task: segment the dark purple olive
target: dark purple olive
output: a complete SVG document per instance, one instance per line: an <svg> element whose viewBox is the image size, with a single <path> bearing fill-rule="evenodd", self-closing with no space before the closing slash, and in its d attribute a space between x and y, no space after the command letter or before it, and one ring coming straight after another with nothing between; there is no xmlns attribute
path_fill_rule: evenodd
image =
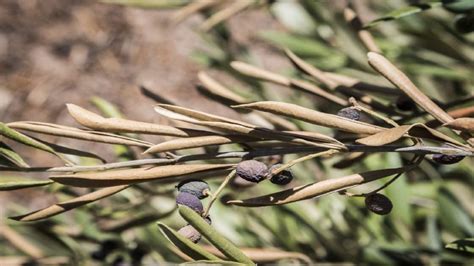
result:
<svg viewBox="0 0 474 266"><path fill-rule="evenodd" d="M338 111L337 115L342 117L357 121L359 121L361 117L361 115L359 111L354 108L350 107L346 107L348 108L344 108Z"/></svg>
<svg viewBox="0 0 474 266"><path fill-rule="evenodd" d="M272 176L270 180L273 183L279 185L286 185L290 183L293 179L293 175L291 170L287 169L285 169L276 175ZM282 166L282 164L276 164L270 167L270 172L273 170L278 168Z"/></svg>
<svg viewBox="0 0 474 266"><path fill-rule="evenodd" d="M268 173L268 167L264 164L258 161L254 160L247 160L241 162L237 165L236 172L237 176L238 176L248 181L252 182L257 183L261 181L265 178Z"/></svg>
<svg viewBox="0 0 474 266"><path fill-rule="evenodd" d="M393 207L391 200L387 197L381 194L377 193L373 194L371 194L365 197L365 204L368 209L373 212L380 215L386 215L390 213Z"/></svg>
<svg viewBox="0 0 474 266"><path fill-rule="evenodd" d="M176 203L180 205L184 205L199 213L202 213L203 211L203 206L199 198L192 194L184 192L179 192L176 198Z"/></svg>
<svg viewBox="0 0 474 266"><path fill-rule="evenodd" d="M177 187L178 191L187 193L192 194L199 198L200 199L202 199L208 196L208 192L210 191L210 188L206 181L198 180L186 180L181 182L177 185Z"/></svg>

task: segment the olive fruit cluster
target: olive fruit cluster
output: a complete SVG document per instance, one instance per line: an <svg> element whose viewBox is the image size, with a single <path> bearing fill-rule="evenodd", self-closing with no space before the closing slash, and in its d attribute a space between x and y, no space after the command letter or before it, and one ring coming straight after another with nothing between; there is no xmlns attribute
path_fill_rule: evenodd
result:
<svg viewBox="0 0 474 266"><path fill-rule="evenodd" d="M368 209L373 212L380 215L386 215L390 213L393 207L393 205L390 199L384 195L377 193L373 193L375 194L370 194L365 197L365 204L367 208Z"/></svg>
<svg viewBox="0 0 474 266"><path fill-rule="evenodd" d="M203 205L201 200L208 196L210 191L209 185L205 181L199 180L187 180L183 181L177 185L178 193L176 200L177 205L183 205L188 207L201 215L204 211ZM201 238L201 234L192 226L188 224L178 230L178 233L195 243L197 243ZM205 217L206 222L211 223L210 217Z"/></svg>
<svg viewBox="0 0 474 266"><path fill-rule="evenodd" d="M241 178L250 182L257 183L262 181L267 178L271 171L281 166L281 164L276 164L268 168L264 163L254 160L246 160L239 163L236 168L236 175ZM271 177L270 181L275 184L281 185L285 185L291 182L293 178L293 175L291 171L286 169L281 172Z"/></svg>

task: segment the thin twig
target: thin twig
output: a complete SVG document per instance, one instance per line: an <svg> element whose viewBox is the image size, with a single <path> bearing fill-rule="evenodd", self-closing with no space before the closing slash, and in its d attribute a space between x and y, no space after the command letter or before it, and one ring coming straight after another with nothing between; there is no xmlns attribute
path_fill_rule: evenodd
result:
<svg viewBox="0 0 474 266"><path fill-rule="evenodd" d="M216 192L211 194L211 198L209 203L203 215L203 217L207 217L207 216L209 213L210 209L220 194L226 186L235 175L236 174L236 170L234 169L229 173L216 191Z"/></svg>

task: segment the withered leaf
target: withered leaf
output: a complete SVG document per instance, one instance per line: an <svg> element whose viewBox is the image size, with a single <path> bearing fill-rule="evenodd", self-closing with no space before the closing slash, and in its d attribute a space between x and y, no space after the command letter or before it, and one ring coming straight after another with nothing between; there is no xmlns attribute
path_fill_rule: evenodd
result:
<svg viewBox="0 0 474 266"><path fill-rule="evenodd" d="M296 187L278 192L258 197L241 200L233 200L226 202L229 204L248 207L255 207L286 204L311 198L317 197L338 191L369 182L388 176L404 172L410 170L414 166L404 166L406 167L378 170L366 172L333 179L330 179Z"/></svg>
<svg viewBox="0 0 474 266"><path fill-rule="evenodd" d="M179 139L175 139L168 141L160 143L151 147L143 153L156 153L175 150L185 149L215 145L219 145L232 143L245 142L249 142L254 141L257 139L247 137L237 136L202 136L198 137L194 137Z"/></svg>
<svg viewBox="0 0 474 266"><path fill-rule="evenodd" d="M385 128L377 126L357 121L352 120L332 114L325 113L302 107L298 105L288 103L269 101L264 101L258 102L235 106L235 108L248 108L283 115L305 121L311 123L344 131L365 134L374 134L383 130Z"/></svg>
<svg viewBox="0 0 474 266"><path fill-rule="evenodd" d="M47 123L34 122L26 121L18 122L8 123L9 126L16 129L34 132L44 134L77 139L88 141L98 142L112 144L119 144L132 146L136 146L147 147L152 146L152 143L147 142L127 137L104 132L94 131L89 131L83 130L76 128L53 124Z"/></svg>
<svg viewBox="0 0 474 266"><path fill-rule="evenodd" d="M427 96L415 86L411 80L401 71L386 58L382 55L374 52L369 52L367 55L369 64L377 71L393 84L404 92L408 96L427 112L429 113L442 122L445 123L451 122L453 118L437 105Z"/></svg>
<svg viewBox="0 0 474 266"><path fill-rule="evenodd" d="M445 135L437 130L432 129L421 123L416 123L418 124L407 125L391 128L370 136L356 140L356 142L362 144L370 146L380 146L394 142L405 136L415 137L420 138L427 138L452 143L460 146L464 146L463 144L450 137Z"/></svg>
<svg viewBox="0 0 474 266"><path fill-rule="evenodd" d="M201 172L213 170L231 168L234 164L184 164L182 165L169 165L150 168L127 169L101 172L83 172L73 174L52 176L51 179L62 184L81 187L106 187L150 181L163 178L174 177Z"/></svg>
<svg viewBox="0 0 474 266"><path fill-rule="evenodd" d="M135 133L149 134L171 136L181 137L198 136L208 134L208 132L184 128L177 128L165 125L160 125L119 118L106 118L73 104L67 104L67 108L71 116L80 124L88 128L108 132Z"/></svg>
<svg viewBox="0 0 474 266"><path fill-rule="evenodd" d="M456 129L467 132L474 133L474 118L462 117L463 118L458 118L450 122L443 124L443 126L451 128Z"/></svg>

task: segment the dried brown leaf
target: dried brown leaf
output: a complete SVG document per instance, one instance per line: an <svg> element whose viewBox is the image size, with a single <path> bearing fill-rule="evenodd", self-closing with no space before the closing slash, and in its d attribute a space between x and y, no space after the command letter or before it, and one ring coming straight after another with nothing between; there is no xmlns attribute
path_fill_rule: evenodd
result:
<svg viewBox="0 0 474 266"><path fill-rule="evenodd" d="M198 112L186 108L186 112L180 111L184 114L177 113L172 110L162 108L161 105L155 107L155 111L168 118L208 127L220 129L229 133L246 135L264 140L264 139L273 140L278 140L310 145L319 147L336 148L340 148L344 145L339 145L323 144L303 139L299 136L295 134L262 128L257 128L253 125L243 126L246 124L238 124L222 121L226 118L220 118L218 122L198 120L201 118L205 118L210 119L207 115L203 117L191 112ZM192 113L195 117L188 116L187 113Z"/></svg>
<svg viewBox="0 0 474 266"><path fill-rule="evenodd" d="M285 49L285 52L287 56L296 67L303 72L313 77L317 80L326 85L328 88L333 89L337 87L338 83L332 80L325 75L325 73L306 62L302 59L300 58L291 51L289 49Z"/></svg>
<svg viewBox="0 0 474 266"><path fill-rule="evenodd" d="M108 132L135 133L150 134L181 137L198 136L209 134L208 132L184 128L177 128L165 125L161 125L118 118L106 118L73 104L67 104L67 108L70 114L79 124L92 129Z"/></svg>
<svg viewBox="0 0 474 266"><path fill-rule="evenodd" d="M270 72L248 64L241 62L235 61L231 62L231 66L236 70L241 73L245 75L271 82L285 86L294 88L317 95L342 106L348 105L347 101L333 94L326 91L311 83L301 80L294 79L288 78L278 74Z"/></svg>
<svg viewBox="0 0 474 266"><path fill-rule="evenodd" d="M248 142L255 141L255 139L246 137L238 136L202 136L198 137L194 137L179 139L175 139L168 141L160 143L151 147L143 153L156 153L168 151L185 149L215 145L220 145L233 143L244 142Z"/></svg>
<svg viewBox="0 0 474 266"><path fill-rule="evenodd" d="M423 124L418 123L418 124L409 125L405 125L389 129L383 131L367 137L355 140L356 142L362 144L370 146L380 146L394 142L404 137L409 137L426 138L453 143L454 145L464 146L463 144L440 132L436 130L430 128Z"/></svg>
<svg viewBox="0 0 474 266"><path fill-rule="evenodd" d="M251 124L236 120L207 113L195 110L174 105L160 104L154 108L157 109L156 107L167 110L176 114L179 114L183 116L201 121L214 122L223 122L231 124L239 125L250 128L255 128L256 126Z"/></svg>
<svg viewBox="0 0 474 266"><path fill-rule="evenodd" d="M470 118L465 117L461 118L458 118L454 120L451 122L443 124L443 126L467 132L474 133L474 118Z"/></svg>
<svg viewBox="0 0 474 266"><path fill-rule="evenodd" d="M254 66L246 63L237 61L234 61L230 63L231 67L240 73L248 76L278 84L285 86L291 86L291 82L289 78L283 76L263 69Z"/></svg>
<svg viewBox="0 0 474 266"><path fill-rule="evenodd" d="M409 78L387 59L383 55L373 52L368 52L368 58L369 64L377 71L381 74L389 81L404 92L408 96L427 112L440 121L444 123L452 122L453 118L437 105L427 96L417 88Z"/></svg>
<svg viewBox="0 0 474 266"><path fill-rule="evenodd" d="M226 20L250 6L255 3L253 0L241 0L239 1L234 1L228 6L221 10L220 10L212 15L201 24L199 28L203 31L208 31L220 23Z"/></svg>
<svg viewBox="0 0 474 266"><path fill-rule="evenodd" d="M256 207L286 204L311 198L317 197L331 193L376 180L388 176L404 172L410 170L414 166L404 166L406 167L388 169L378 170L357 174L353 174L348 176L332 179L330 179L296 187L263 196L241 200L233 200L226 202L229 204L248 207Z"/></svg>
<svg viewBox="0 0 474 266"><path fill-rule="evenodd" d="M146 168L130 169L110 171L100 172L92 172L78 173L63 175L52 176L51 179L62 184L80 187L104 187L138 183L165 178L174 177L212 170L231 168L234 164L185 164L181 165L174 165L160 166L152 168Z"/></svg>
<svg viewBox="0 0 474 266"><path fill-rule="evenodd" d="M7 124L12 128L44 134L77 139L88 141L98 142L112 144L119 144L131 146L149 147L154 144L147 142L127 137L104 132L80 130L80 129L53 124L36 122L24 121L19 122L15 122Z"/></svg>
<svg viewBox="0 0 474 266"><path fill-rule="evenodd" d="M384 130L384 128L377 126L357 121L351 120L346 118L309 109L294 104L270 101L264 101L234 106L237 108L248 108L283 115L305 121L310 123L354 133L369 134L374 134Z"/></svg>

